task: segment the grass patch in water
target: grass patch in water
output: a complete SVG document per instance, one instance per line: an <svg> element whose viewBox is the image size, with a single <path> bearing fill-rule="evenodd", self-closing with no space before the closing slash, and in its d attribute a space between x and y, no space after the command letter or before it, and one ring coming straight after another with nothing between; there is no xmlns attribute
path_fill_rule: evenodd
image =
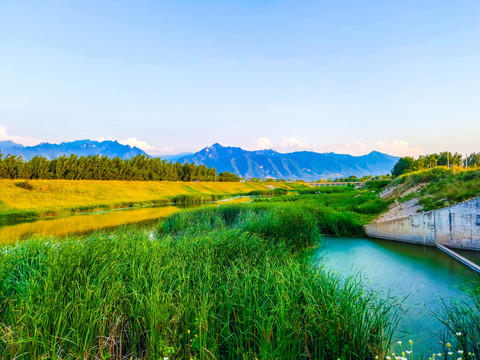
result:
<svg viewBox="0 0 480 360"><path fill-rule="evenodd" d="M362 223L357 220L353 213L339 212L331 208L314 206L305 201L287 202L288 203L265 202L245 204L227 205L219 207L201 209L176 213L162 223L160 231L174 232L193 231L208 231L218 228L232 228L250 232L277 239L284 239L294 244L304 247L312 246L317 243L319 234L328 234L340 236L356 236L363 235Z"/></svg>

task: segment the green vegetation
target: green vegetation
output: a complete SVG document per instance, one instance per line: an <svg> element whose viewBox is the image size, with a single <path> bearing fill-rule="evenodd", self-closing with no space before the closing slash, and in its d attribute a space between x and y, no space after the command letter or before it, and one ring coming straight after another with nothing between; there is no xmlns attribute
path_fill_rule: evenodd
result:
<svg viewBox="0 0 480 360"><path fill-rule="evenodd" d="M378 193L385 189L391 182L391 180L379 180L375 181L367 181L364 185L364 189L376 192L377 193Z"/></svg>
<svg viewBox="0 0 480 360"><path fill-rule="evenodd" d="M28 211L22 210L18 211L12 210L6 210L8 211L4 211L0 212L0 223L12 223L20 221L29 220L35 219L39 217L38 213L34 211Z"/></svg>
<svg viewBox="0 0 480 360"><path fill-rule="evenodd" d="M332 208L321 205L318 199L307 196L293 203L286 203L279 201L248 204L231 205L215 209L201 209L194 212L183 212L175 214L167 221L165 226L172 226L169 231L180 231L182 227L195 228L199 227L202 231L215 228L220 218L222 226L237 228L243 231L251 231L252 227L258 232L271 236L275 234L278 237L295 239L305 233L317 229L319 233L340 236L358 236L363 235L362 222L363 216L350 212L339 212ZM314 244L301 241L303 248ZM297 227L296 221L302 221ZM239 222L242 218L247 223ZM291 240L298 244L299 240ZM310 224L307 226L307 219Z"/></svg>
<svg viewBox="0 0 480 360"><path fill-rule="evenodd" d="M480 286L470 294L470 301L457 302L450 306L443 306L443 311L439 319L444 323L446 328L445 338L445 342L452 346L445 351L454 351L458 354L458 350L463 351L463 359L469 359L480 358Z"/></svg>
<svg viewBox="0 0 480 360"><path fill-rule="evenodd" d="M355 221L361 225L368 223L381 213L387 209L390 202L382 199L378 196L377 191L368 190L368 188L357 190L353 187L334 187L318 188L318 194L304 199L309 202L311 207L325 207L338 213L344 216L351 216Z"/></svg>
<svg viewBox="0 0 480 360"><path fill-rule="evenodd" d="M372 190L367 186L361 189L356 189L352 186L344 187L332 187L318 188L313 191L309 190L303 191L299 191L300 194L311 194L313 195L301 198L302 202L307 204L312 208L319 208L325 213L333 211L340 216L350 217L354 222L360 226L370 222L381 213L387 210L391 200L387 200L381 199L378 195L379 189ZM361 232L356 234L363 234L362 230Z"/></svg>
<svg viewBox="0 0 480 360"><path fill-rule="evenodd" d="M236 182L240 181L240 178L235 174L234 174L227 171L220 173L217 180L221 182ZM199 166L203 166L205 165L201 165ZM212 181L211 179L210 181Z"/></svg>
<svg viewBox="0 0 480 360"><path fill-rule="evenodd" d="M438 166L455 167L466 166L464 167L476 168L480 167L480 153L473 153L464 158L463 159L461 154L448 152L442 152L438 154L423 155L415 159L412 157L403 157L399 159L392 170L392 175L395 177L412 172L425 169L430 169Z"/></svg>
<svg viewBox="0 0 480 360"><path fill-rule="evenodd" d="M406 174L399 177L394 181L398 188L397 192L403 192L418 185L425 184L422 188L401 198L400 201L405 201L414 198L419 198L419 204L423 206L423 210L430 210L437 209L448 206L480 196L480 169L475 168L467 170L459 168L436 167L431 169L418 171Z"/></svg>
<svg viewBox="0 0 480 360"><path fill-rule="evenodd" d="M299 359L371 359L384 356L391 341L395 315L391 304L365 289L358 278L343 280L321 268L314 267L304 255L304 250L318 243L320 232L355 234L359 228L352 216L327 207L312 207L320 199L314 195L305 195L301 201L285 203L260 203L214 207L177 213L159 225L156 235L152 236L144 229L125 227L109 234L97 233L83 239L71 238L61 241L32 240L5 247L0 262L0 320L2 324L0 348L3 358L102 358L237 359Z"/></svg>
<svg viewBox="0 0 480 360"><path fill-rule="evenodd" d="M286 195L288 192L288 190L283 188L279 188L277 189L272 189L256 190L252 191L247 195L256 196L275 196Z"/></svg>
<svg viewBox="0 0 480 360"><path fill-rule="evenodd" d="M216 201L221 199L225 197L221 195L212 194L208 195L200 194L181 194L183 195L179 195L172 198L172 203L175 204L186 204L184 205L193 204L199 204Z"/></svg>
<svg viewBox="0 0 480 360"><path fill-rule="evenodd" d="M213 167L208 168L204 165L185 164L169 162L160 158L151 158L145 155L138 155L130 159L110 158L106 156L80 156L74 155L57 157L51 160L38 156L28 161L24 161L21 157L13 155L3 155L0 151L0 178L5 179L53 179L76 180L119 180L152 181L217 181L235 182L240 180L237 175L228 172L220 173L217 177L217 172Z"/></svg>
<svg viewBox="0 0 480 360"><path fill-rule="evenodd" d="M323 234L363 236L362 225L368 223L381 213L387 209L390 202L382 199L377 194L370 191L362 190L356 190L352 187L331 187L300 190L296 193L280 197L256 199L254 203L276 203L295 202L295 207L309 211L315 212L318 219L323 223L320 224ZM338 222L341 217L342 221Z"/></svg>

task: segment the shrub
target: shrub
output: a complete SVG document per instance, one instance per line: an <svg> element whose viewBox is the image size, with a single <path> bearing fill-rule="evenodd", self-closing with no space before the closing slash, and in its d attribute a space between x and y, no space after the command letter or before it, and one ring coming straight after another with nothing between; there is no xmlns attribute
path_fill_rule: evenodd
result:
<svg viewBox="0 0 480 360"><path fill-rule="evenodd" d="M22 188L26 190L33 190L34 188L34 186L28 181L24 181L20 182L15 182L14 185L18 187Z"/></svg>

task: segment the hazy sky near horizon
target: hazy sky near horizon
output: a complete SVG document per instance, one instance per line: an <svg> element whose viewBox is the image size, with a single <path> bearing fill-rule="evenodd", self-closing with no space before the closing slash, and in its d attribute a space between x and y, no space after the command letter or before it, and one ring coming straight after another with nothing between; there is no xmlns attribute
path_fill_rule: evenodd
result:
<svg viewBox="0 0 480 360"><path fill-rule="evenodd" d="M151 154L169 154L198 150L215 142L250 149L273 148L282 152L301 150L363 154L376 150L396 155L415 155L446 150L467 153L480 151L480 4L479 0L365 1L275 1L271 0L203 1L45 1L1 1L0 8L0 140L10 139L28 146L42 141L59 142L80 139L114 139L142 148Z"/></svg>

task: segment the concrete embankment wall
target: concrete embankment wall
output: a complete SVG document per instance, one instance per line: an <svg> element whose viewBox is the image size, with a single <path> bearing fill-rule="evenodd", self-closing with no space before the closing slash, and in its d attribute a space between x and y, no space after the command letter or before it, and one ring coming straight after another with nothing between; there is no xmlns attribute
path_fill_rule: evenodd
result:
<svg viewBox="0 0 480 360"><path fill-rule="evenodd" d="M475 250L480 250L480 197L472 200L449 207L438 210L419 213L408 217L370 224L364 227L367 235L372 237L431 245L440 244L452 248L459 248Z"/></svg>

